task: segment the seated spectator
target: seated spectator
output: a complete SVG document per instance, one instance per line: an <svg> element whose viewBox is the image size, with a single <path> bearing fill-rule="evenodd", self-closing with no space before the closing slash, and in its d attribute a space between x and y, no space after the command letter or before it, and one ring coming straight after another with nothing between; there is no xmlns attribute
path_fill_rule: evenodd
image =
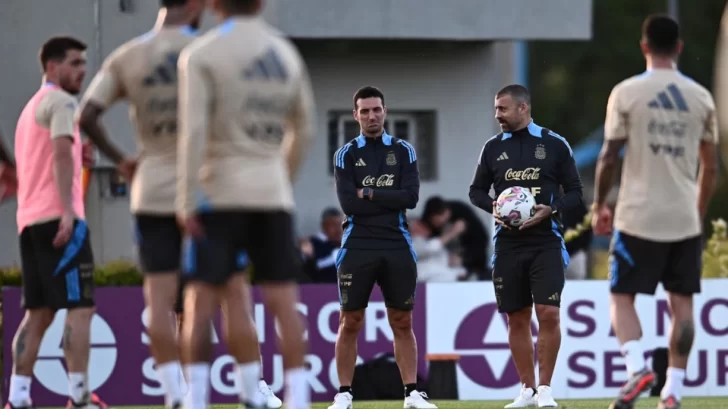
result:
<svg viewBox="0 0 728 409"><path fill-rule="evenodd" d="M447 202L451 212L451 220L457 221L460 220L464 221L467 229L458 239L462 249L462 265L473 279L484 280L491 280L490 264L487 258L487 253L490 242L486 228L483 222L473 210L472 204L456 200L452 200Z"/></svg>
<svg viewBox="0 0 728 409"><path fill-rule="evenodd" d="M439 197L432 197L426 202L424 212L421 220L414 220L410 222L410 232L412 236L413 245L418 256L418 280L429 282L453 282L465 277L466 271L461 264L460 256L447 248L457 244L456 239L466 230L466 224L462 219L449 226L448 225L451 215L449 207L445 201Z"/></svg>
<svg viewBox="0 0 728 409"><path fill-rule="evenodd" d="M341 244L343 233L342 225L344 221L344 217L342 212L335 208L328 208L323 211L321 221L321 231L305 240L300 243L300 246L304 262L304 270L313 283L337 283L337 272L335 263Z"/></svg>
<svg viewBox="0 0 728 409"><path fill-rule="evenodd" d="M589 224L586 230L566 243L566 248L570 258L570 262L565 272L566 279L586 279L589 271L589 252L593 237L593 233ZM562 216L562 221L565 231L572 229L576 229L578 225L583 223L588 211L585 205L580 208L570 212L565 212Z"/></svg>

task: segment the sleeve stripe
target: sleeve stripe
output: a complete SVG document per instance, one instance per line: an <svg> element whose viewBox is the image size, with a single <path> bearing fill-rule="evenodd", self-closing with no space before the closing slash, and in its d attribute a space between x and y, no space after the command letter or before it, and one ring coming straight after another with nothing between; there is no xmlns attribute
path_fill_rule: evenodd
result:
<svg viewBox="0 0 728 409"><path fill-rule="evenodd" d="M478 165L481 165L483 154L488 143L497 138L501 135L499 134L498 134L491 137L486 141L481 149L478 159Z"/></svg>
<svg viewBox="0 0 728 409"><path fill-rule="evenodd" d="M397 142L406 148L408 152L410 163L414 163L417 159L416 153L414 148L412 145L405 141L401 139Z"/></svg>
<svg viewBox="0 0 728 409"><path fill-rule="evenodd" d="M485 150L487 143L488 142L486 142L481 149L480 153L478 157L478 165L481 165L482 160L483 156L483 154Z"/></svg>
<svg viewBox="0 0 728 409"><path fill-rule="evenodd" d="M573 153L572 149L566 139L558 134L552 131L549 131L549 135L556 138L560 140L565 144L569 151L571 157L572 156L573 158Z"/></svg>
<svg viewBox="0 0 728 409"><path fill-rule="evenodd" d="M345 168L345 161L344 161L346 153L347 153L351 146L351 145L352 144L348 143L347 144L343 146L338 150L336 152L334 156L334 166L343 169Z"/></svg>

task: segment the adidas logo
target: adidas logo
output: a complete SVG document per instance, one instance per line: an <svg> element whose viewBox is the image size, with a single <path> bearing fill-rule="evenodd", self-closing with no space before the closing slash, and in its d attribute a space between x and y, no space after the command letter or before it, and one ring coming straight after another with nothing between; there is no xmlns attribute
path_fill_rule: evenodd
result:
<svg viewBox="0 0 728 409"><path fill-rule="evenodd" d="M362 160L364 159L359 158L357 162L355 164L356 167L359 167L366 166L366 163Z"/></svg>
<svg viewBox="0 0 728 409"><path fill-rule="evenodd" d="M497 161L505 160L509 159L509 158L506 152L503 152L497 159Z"/></svg>
<svg viewBox="0 0 728 409"><path fill-rule="evenodd" d="M659 109L672 110L676 109L682 112L688 112L689 109L685 100L682 94L675 84L669 84L666 89L667 90L658 93L656 98L652 100L648 103L648 107L652 109Z"/></svg>
<svg viewBox="0 0 728 409"><path fill-rule="evenodd" d="M244 79L249 80L270 80L284 82L288 79L288 73L277 53L272 48L263 55L255 60L244 70L243 75Z"/></svg>
<svg viewBox="0 0 728 409"><path fill-rule="evenodd" d="M548 298L548 299L552 301L559 301L560 297L558 293L555 293Z"/></svg>

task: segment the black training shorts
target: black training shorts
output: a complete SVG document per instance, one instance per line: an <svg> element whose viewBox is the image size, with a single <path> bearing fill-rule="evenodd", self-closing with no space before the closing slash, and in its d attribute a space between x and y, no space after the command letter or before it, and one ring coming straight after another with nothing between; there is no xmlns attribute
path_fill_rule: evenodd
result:
<svg viewBox="0 0 728 409"><path fill-rule="evenodd" d="M244 271L250 262L254 267L254 282L264 284L271 282L294 282L302 275L302 265L301 256L296 246L291 215L285 211L274 211L214 211L200 215L200 220L205 232L205 237L199 240L185 239L183 251L183 280L188 282L201 281L215 285L224 285L232 275Z"/></svg>
<svg viewBox="0 0 728 409"><path fill-rule="evenodd" d="M20 235L20 247L22 266L23 290L21 305L26 309L49 308L55 310L94 306L94 262L87 223L79 219L75 222L72 236L66 245L60 248L54 247L53 241L58 231L60 220L53 220L47 222L31 225L24 228Z"/></svg>
<svg viewBox="0 0 728 409"><path fill-rule="evenodd" d="M174 215L146 215L140 214L135 216L136 222L136 238L140 265L143 273L148 274L179 272L181 260L182 232Z"/></svg>
<svg viewBox="0 0 728 409"><path fill-rule="evenodd" d="M665 291L687 295L701 293L702 252L703 254L702 237L698 236L674 242L656 242L632 236L622 232L614 231L610 247L609 272L611 292L622 294L647 294L651 295L655 293L658 283L662 283Z"/></svg>
<svg viewBox="0 0 728 409"><path fill-rule="evenodd" d="M565 270L568 265L569 257L565 249L546 249L496 253L493 257L493 283L499 312L505 313L516 312L535 304L548 305L560 307L561 296L565 283Z"/></svg>
<svg viewBox="0 0 728 409"><path fill-rule="evenodd" d="M375 282L380 286L387 307L399 310L408 311L414 308L417 277L416 257L414 251L409 248L386 250L352 249L341 249L337 256L339 296L342 310L347 311L361 310L366 308Z"/></svg>

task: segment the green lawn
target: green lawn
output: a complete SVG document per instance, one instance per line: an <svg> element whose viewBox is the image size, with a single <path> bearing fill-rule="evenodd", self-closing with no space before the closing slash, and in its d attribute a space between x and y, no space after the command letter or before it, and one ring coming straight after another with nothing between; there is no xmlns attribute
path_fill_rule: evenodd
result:
<svg viewBox="0 0 728 409"><path fill-rule="evenodd" d="M500 409L510 402L500 401L464 401L460 402L452 401L433 401L441 409ZM728 409L728 398L686 398L682 405L682 409ZM607 409L612 400L560 400L559 403L561 409ZM378 402L355 402L354 409L398 409L403 407L403 401L397 401L385 402L382 401ZM638 409L655 409L657 404L657 398L644 398L639 401L635 408ZM159 406L134 406L132 407L124 407L124 409L163 409ZM235 405L211 405L210 409L235 409ZM326 409L330 403L318 403L313 405L313 409Z"/></svg>

